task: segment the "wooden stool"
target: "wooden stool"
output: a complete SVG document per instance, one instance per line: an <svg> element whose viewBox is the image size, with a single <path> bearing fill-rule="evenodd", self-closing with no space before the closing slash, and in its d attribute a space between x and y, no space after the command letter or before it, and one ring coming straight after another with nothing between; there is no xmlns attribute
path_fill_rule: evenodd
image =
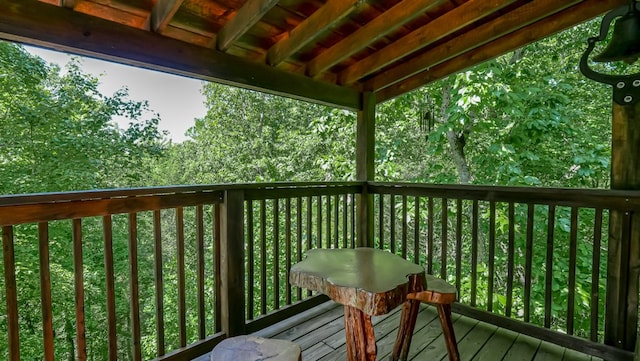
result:
<svg viewBox="0 0 640 361"><path fill-rule="evenodd" d="M247 335L224 339L211 351L210 358L211 361L254 361L259 360L280 361L301 361L301 350L299 346L290 341L277 339L269 339Z"/></svg>
<svg viewBox="0 0 640 361"><path fill-rule="evenodd" d="M457 294L457 289L452 285L443 280L426 274L427 288L425 291L409 294L407 298L434 305L437 307L440 320L450 361L459 361L460 359L451 318L451 304L456 300Z"/></svg>

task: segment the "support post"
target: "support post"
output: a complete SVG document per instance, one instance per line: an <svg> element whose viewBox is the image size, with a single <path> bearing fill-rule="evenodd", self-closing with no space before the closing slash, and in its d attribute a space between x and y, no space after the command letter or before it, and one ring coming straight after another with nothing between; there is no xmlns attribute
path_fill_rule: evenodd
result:
<svg viewBox="0 0 640 361"><path fill-rule="evenodd" d="M245 288L244 281L245 275L244 258L244 193L240 190L229 190L224 192L224 201L221 214L221 232L220 253L221 275L221 324L223 332L229 337L245 334Z"/></svg>
<svg viewBox="0 0 640 361"><path fill-rule="evenodd" d="M374 163L375 151L375 95L371 92L362 92L362 109L358 111L357 116L356 163L356 177L358 181L365 182L362 192L357 198L358 221L357 244L358 247L373 247L374 232L373 225L373 197L368 191L368 182L374 181L375 167Z"/></svg>
<svg viewBox="0 0 640 361"><path fill-rule="evenodd" d="M640 216L630 210L612 210L610 215L607 269L607 284L605 330L605 343L633 352L637 336L639 279L640 263ZM613 103L612 149L611 174L611 188L619 190L640 190L640 131L640 102L632 105L624 105Z"/></svg>

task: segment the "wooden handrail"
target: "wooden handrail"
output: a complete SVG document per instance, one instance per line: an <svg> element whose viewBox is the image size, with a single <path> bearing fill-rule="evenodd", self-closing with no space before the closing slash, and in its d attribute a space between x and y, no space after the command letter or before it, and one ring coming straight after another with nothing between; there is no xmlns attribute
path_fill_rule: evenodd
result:
<svg viewBox="0 0 640 361"><path fill-rule="evenodd" d="M129 277L126 288L133 289L129 302L139 303L143 292L158 308L149 313L148 307L133 307L127 328L131 333L132 354L139 354L141 339L154 339L156 358L177 360L198 355L214 346L225 335L260 329L320 302L288 283L286 275L292 263L299 261L307 249L355 247L359 233L367 231L369 244L392 251L425 266L429 273L438 274L460 288L467 281L471 291L461 299L475 311L513 317L549 329L558 321L551 316L552 284L549 280L531 282L534 255L546 266L546 278L553 276L554 257L560 246L572 249L565 260L569 268L575 268L579 249L587 241L593 252L589 302L601 305L600 288L606 286L599 268L610 210L625 211L632 218L640 208L640 191L436 185L368 182L318 182L184 186L0 196L0 224L3 238L6 308L8 318L10 359L19 358L20 340L17 320L23 310L17 302L16 276L24 266L20 259L33 225L42 251L54 252L49 244L52 227L61 227L68 235L69 249L75 289L69 296L75 310L77 356L93 352L85 337L85 314L92 288L106 286L86 284L88 275L82 272L91 246L105 247L103 266L107 274L108 299L104 324L113 338L106 340L113 358L118 358L116 346L124 336L115 332L119 304L115 297L121 277ZM562 326L567 333L578 333L591 342L601 342L602 306L589 310L590 330L577 330L574 320L580 309L570 305L566 311L570 317ZM368 209L370 229L362 230L356 209L365 188L373 202ZM118 268L122 261L109 250L124 244L130 264L146 253L150 255L144 266ZM531 305L533 284L544 288L544 315L537 315ZM528 304L522 308L510 294L501 306L493 293L504 280L505 293L523 292L517 302ZM180 340L173 342L165 331L169 317L180 329ZM559 244L560 214L568 213L566 243ZM151 336L141 329L140 313L153 320ZM197 326L191 327L191 321L173 316L179 310L196 316ZM568 272L567 284L570 288L582 281L575 272ZM59 260L47 260L46 254L34 267L48 267ZM46 352L61 346L47 335ZM544 237L534 222L544 217ZM506 256L504 265L485 260ZM67 236L58 231L58 245L67 242ZM46 290L52 283L44 276L40 287ZM500 227L504 227L504 250L496 248L502 243ZM51 302L45 293L43 307L50 308ZM99 224L89 234L85 229L92 223ZM589 237L580 226L589 223ZM537 254L536 246L547 250L545 255ZM195 288L191 289L188 273L193 276ZM631 328L635 320L628 320L624 328ZM222 255L233 264L221 264ZM170 300L168 295L176 292L178 299ZM245 299L245 293L262 296ZM469 273L462 272L464 263L469 266ZM503 267L509 271L503 275L497 274ZM52 330L47 319L43 329ZM177 309L164 309L173 304Z"/></svg>

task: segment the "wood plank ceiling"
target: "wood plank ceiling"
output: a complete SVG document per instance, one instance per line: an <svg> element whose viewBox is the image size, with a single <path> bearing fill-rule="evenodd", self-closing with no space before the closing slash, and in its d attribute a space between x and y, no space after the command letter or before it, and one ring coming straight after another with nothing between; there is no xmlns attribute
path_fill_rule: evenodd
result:
<svg viewBox="0 0 640 361"><path fill-rule="evenodd" d="M373 92L377 102L384 101L592 18L628 2L624 0L39 0L0 0L0 38L33 44L136 65L354 109L361 108L360 92Z"/></svg>

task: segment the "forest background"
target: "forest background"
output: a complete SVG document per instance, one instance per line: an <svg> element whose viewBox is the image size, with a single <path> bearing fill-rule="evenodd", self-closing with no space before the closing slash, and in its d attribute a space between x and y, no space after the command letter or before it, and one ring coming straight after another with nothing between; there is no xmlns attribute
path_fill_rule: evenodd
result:
<svg viewBox="0 0 640 361"><path fill-rule="evenodd" d="M343 181L355 179L355 113L212 83L203 85L207 112L187 133L191 139L175 145L158 128L159 118L145 101L132 101L125 87L110 95L98 92L99 79L83 72L80 61L74 59L62 69L26 52L20 45L1 42L0 51L0 195L168 185L290 181ZM588 188L608 188L611 135L611 89L584 78L577 69L588 35L597 33L597 22L590 22L454 75L377 106L376 122L375 175L376 181ZM28 360L42 358L39 294L37 225L27 225L16 230L16 269L19 288L21 350ZM66 253L70 242L68 225L54 223L50 230L52 281L57 285L55 299L56 354L58 359L72 359L75 352L73 316L73 263ZM99 236L85 239L86 297L92 314L87 321L90 359L105 359L107 351L103 336L104 312L102 241ZM114 229L114 253L123 260L116 269L117 286L127 288L126 229ZM128 335L127 293L117 294L119 334ZM153 322L147 322L143 342L144 358L154 357ZM7 335L6 304L0 302L0 335ZM577 267L590 275L591 256L582 252ZM166 341L175 348L178 334L168 318ZM129 337L119 337L122 343L119 359L130 359ZM131 119L128 127L122 130L113 120L115 116ZM6 336L0 336L0 359L8 355ZM152 246L142 244L139 252L152 254ZM544 269L534 266L534 271L544 276ZM139 282L152 284L152 275ZM165 309L178 309L169 300ZM553 316L559 320L563 317L559 309ZM151 287L141 287L141 292L152 292ZM568 232L560 223L557 231ZM151 293L140 299L153 299ZM559 290L565 280L558 279Z"/></svg>

